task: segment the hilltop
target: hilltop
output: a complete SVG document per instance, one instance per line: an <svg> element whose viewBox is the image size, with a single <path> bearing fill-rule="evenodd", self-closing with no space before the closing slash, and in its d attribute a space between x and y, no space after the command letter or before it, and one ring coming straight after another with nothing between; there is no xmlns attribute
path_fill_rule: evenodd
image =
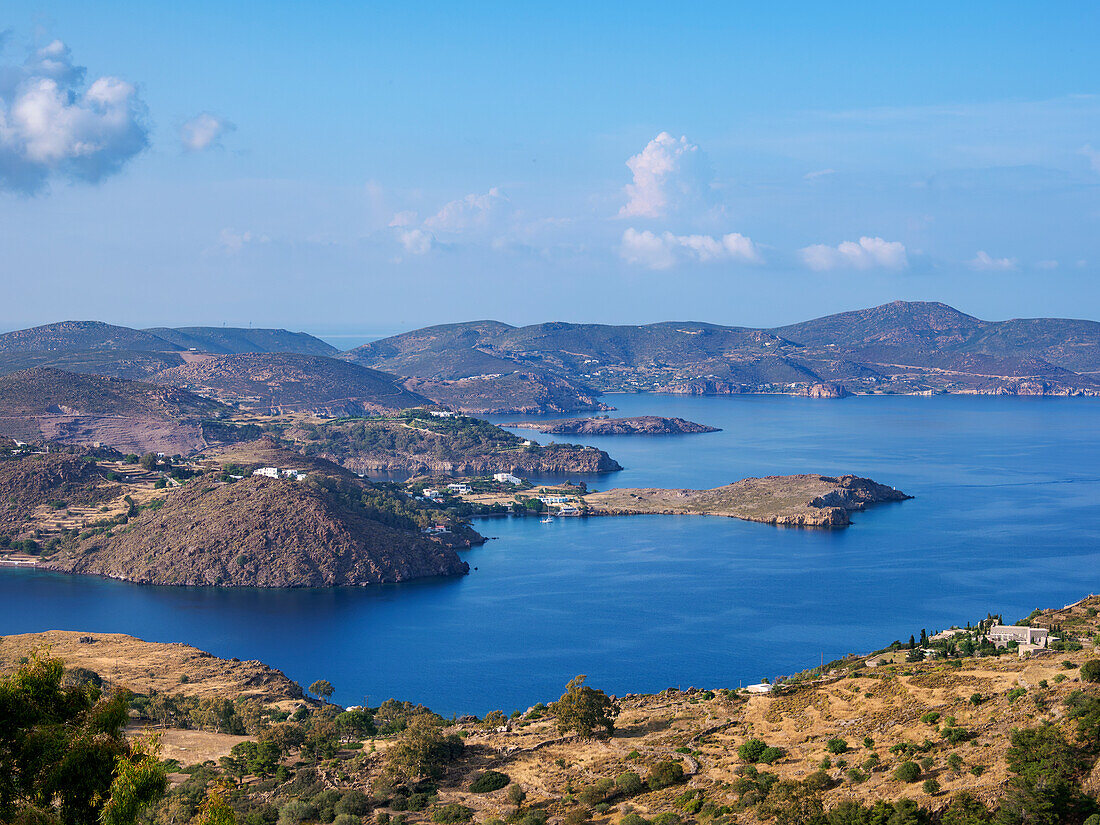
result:
<svg viewBox="0 0 1100 825"><path fill-rule="evenodd" d="M225 418L231 411L222 404L183 390L135 381L83 374L75 374L49 368L36 368L0 377L0 434L26 441L52 441L68 444L102 443L123 451L142 452L150 450L185 455L207 446L203 420Z"/></svg>
<svg viewBox="0 0 1100 825"><path fill-rule="evenodd" d="M313 478L302 480L249 476L233 483L218 482L201 475L115 528L82 533L76 541L41 563L41 567L70 573L93 574L145 584L272 587L327 587L399 582L421 577L461 575L469 569L449 544L421 534L421 522L433 518L397 494L381 491L364 482Z"/></svg>
<svg viewBox="0 0 1100 825"><path fill-rule="evenodd" d="M1063 319L1019 319L997 322L980 320L941 303L899 302L770 329L732 327L696 322L666 322L637 326L617 326L556 322L520 327L485 321L428 328L373 342L345 353L344 357L421 382L442 382L446 386L484 374L531 374L545 381L564 381L594 402L601 391L647 391L686 394L730 394L748 392L810 392L814 385L836 385L836 393L933 392L1047 395L1100 395L1100 322ZM477 396L479 406L491 406L493 387L489 382ZM509 406L503 394L499 404Z"/></svg>
<svg viewBox="0 0 1100 825"><path fill-rule="evenodd" d="M230 355L187 355L185 364L156 373L151 380L157 383L175 386L265 415L304 413L327 417L343 417L393 411L430 404L428 399L404 389L394 376L348 362L321 356L282 353L276 354L249 353Z"/></svg>
<svg viewBox="0 0 1100 825"><path fill-rule="evenodd" d="M150 332L113 325L97 321L64 321L31 328L0 334L0 353L57 352L70 352L100 350L141 351L177 351L184 348L173 344Z"/></svg>
<svg viewBox="0 0 1100 825"><path fill-rule="evenodd" d="M305 454L328 458L356 472L387 471L419 475L483 475L501 472L542 475L607 473L623 469L605 452L592 447L567 444L538 445L483 420L454 414L432 415L429 411L412 409L395 416L316 422L301 422L283 431L283 438Z"/></svg>
<svg viewBox="0 0 1100 825"><path fill-rule="evenodd" d="M337 348L310 334L279 329L212 327L192 327L170 328L162 327L144 330L182 349L219 354L264 353L293 353L307 355L327 356L337 354Z"/></svg>

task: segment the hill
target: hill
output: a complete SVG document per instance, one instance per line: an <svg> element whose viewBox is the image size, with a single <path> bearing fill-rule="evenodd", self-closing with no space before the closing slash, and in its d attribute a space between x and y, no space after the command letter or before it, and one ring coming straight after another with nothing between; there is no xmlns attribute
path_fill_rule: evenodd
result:
<svg viewBox="0 0 1100 825"><path fill-rule="evenodd" d="M73 373L81 373L136 380L145 380L157 373L186 363L178 352L165 352L122 350L82 350L71 351L0 352L0 376L38 367L57 369Z"/></svg>
<svg viewBox="0 0 1100 825"><path fill-rule="evenodd" d="M299 424L284 431L283 438L307 455L322 456L359 473L378 471L398 472L413 475L484 475L502 471L531 475L597 474L621 470L621 466L605 452L592 447L567 444L538 445L480 419L463 416L437 417L423 410L409 410L397 416Z"/></svg>
<svg viewBox="0 0 1100 825"><path fill-rule="evenodd" d="M429 328L370 343L343 355L351 360L411 378L431 398L428 382L442 382L450 391L447 403L460 406L467 397L482 408L497 400L476 378L483 374L531 374L544 382L563 381L592 400L602 391L646 391L691 394L727 394L749 392L809 392L814 384L841 383L847 391L860 393L919 392L1100 396L1100 322L1062 319L1019 319L997 322L980 320L941 303L899 302L770 329L732 327L696 322L667 322L638 326L616 326L554 322L521 327L486 321Z"/></svg>
<svg viewBox="0 0 1100 825"><path fill-rule="evenodd" d="M53 352L72 352L94 350L163 351L177 351L185 348L169 342L151 332L116 326L97 321L65 321L7 333L0 335L0 353Z"/></svg>
<svg viewBox="0 0 1100 825"><path fill-rule="evenodd" d="M109 483L99 471L94 460L83 454L52 453L8 456L0 459L0 534L9 538L18 533L25 523L31 519L37 509L55 503L71 506L98 504L120 495L119 485Z"/></svg>
<svg viewBox="0 0 1100 825"><path fill-rule="evenodd" d="M48 440L68 444L90 444L98 442L126 452L160 451L170 454L187 454L206 446L202 421L226 416L231 411L222 404L180 389L141 382L41 368L36 368L0 377L0 434L26 441Z"/></svg>
<svg viewBox="0 0 1100 825"><path fill-rule="evenodd" d="M339 352L336 348L310 334L279 329L264 329L216 327L186 327L176 328L158 327L144 330L182 349L221 354L260 353L292 353L325 356L333 355Z"/></svg>
<svg viewBox="0 0 1100 825"><path fill-rule="evenodd" d="M508 428L529 429L544 433L555 434L613 435L656 435L718 432L719 428L707 426L676 417L641 416L617 418L600 417L581 418L531 422L522 422L502 425Z"/></svg>
<svg viewBox="0 0 1100 825"><path fill-rule="evenodd" d="M188 353L185 357L188 363L160 372L151 379L155 382L182 388L204 396L264 414L308 413L328 417L342 417L394 411L432 403L426 398L404 389L396 377L352 363L321 356L281 353L277 354L197 355Z"/></svg>
<svg viewBox="0 0 1100 825"><path fill-rule="evenodd" d="M461 575L469 570L451 546L421 534L417 516L419 509L397 494L380 491L365 483L318 478L299 480L250 476L234 483L214 482L202 475L164 499L163 504L143 510L124 525L82 537L41 564L46 569L104 576L146 584L269 587L319 587L361 585L402 581L429 576Z"/></svg>

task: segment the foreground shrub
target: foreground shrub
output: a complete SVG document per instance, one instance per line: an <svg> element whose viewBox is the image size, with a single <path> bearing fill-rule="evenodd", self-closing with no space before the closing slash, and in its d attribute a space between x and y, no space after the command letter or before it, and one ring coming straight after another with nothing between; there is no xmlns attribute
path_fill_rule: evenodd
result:
<svg viewBox="0 0 1100 825"><path fill-rule="evenodd" d="M647 779L648 786L653 790L661 789L681 782L684 777L684 770L681 762L673 760L666 760L655 764L650 770Z"/></svg>
<svg viewBox="0 0 1100 825"><path fill-rule="evenodd" d="M1080 676L1082 681L1087 682L1100 682L1100 660L1093 659L1085 662L1080 669Z"/></svg>
<svg viewBox="0 0 1100 825"><path fill-rule="evenodd" d="M473 813L471 809L458 803L449 803L432 812L432 821L444 825L451 825L454 823L468 822L472 817Z"/></svg>
<svg viewBox="0 0 1100 825"><path fill-rule="evenodd" d="M622 793L629 796L640 792L644 786L642 781L638 774L632 771L627 771L620 774L615 780L615 784Z"/></svg>
<svg viewBox="0 0 1100 825"><path fill-rule="evenodd" d="M901 763L895 770L893 775L895 779L908 783L912 783L918 780L921 774L921 769L918 764L910 760Z"/></svg>
<svg viewBox="0 0 1100 825"><path fill-rule="evenodd" d="M506 787L510 782L510 778L505 774L501 772L493 770L489 770L484 772L474 779L469 788L471 792L478 793L489 793Z"/></svg>
<svg viewBox="0 0 1100 825"><path fill-rule="evenodd" d="M753 738L747 740L738 747L738 756L742 761L750 763L757 763L761 756L768 746L761 740Z"/></svg>

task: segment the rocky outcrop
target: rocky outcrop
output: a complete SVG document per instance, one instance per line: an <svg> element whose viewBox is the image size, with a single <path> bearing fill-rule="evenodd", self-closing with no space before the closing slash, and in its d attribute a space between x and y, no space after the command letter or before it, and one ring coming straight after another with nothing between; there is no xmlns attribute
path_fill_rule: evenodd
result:
<svg viewBox="0 0 1100 825"><path fill-rule="evenodd" d="M810 398L829 399L835 399L847 397L851 394L844 385L831 382L825 382L804 386L799 388L797 395Z"/></svg>
<svg viewBox="0 0 1100 825"><path fill-rule="evenodd" d="M649 435L699 433L716 432L720 429L674 417L638 416L611 419L606 417L569 419L538 422L528 422L503 425L509 428L532 429L543 433L556 434L609 435L634 434Z"/></svg>
<svg viewBox="0 0 1100 825"><path fill-rule="evenodd" d="M423 475L477 476L503 472L537 476L542 475L602 474L623 470L622 466L605 452L596 448L574 445L546 445L530 450L513 450L449 459L435 458L426 455L364 454L342 457L320 454L325 458L339 463L357 473L380 472L393 472Z"/></svg>

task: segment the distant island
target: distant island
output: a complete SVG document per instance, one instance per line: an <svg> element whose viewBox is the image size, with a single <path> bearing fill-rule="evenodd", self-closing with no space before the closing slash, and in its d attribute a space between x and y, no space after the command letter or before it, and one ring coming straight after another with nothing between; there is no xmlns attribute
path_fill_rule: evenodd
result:
<svg viewBox="0 0 1100 825"><path fill-rule="evenodd" d="M675 417L643 416L613 418L603 417L562 419L538 422L509 423L501 426L514 429L529 429L548 434L614 435L651 435L719 432L721 428L716 428Z"/></svg>

